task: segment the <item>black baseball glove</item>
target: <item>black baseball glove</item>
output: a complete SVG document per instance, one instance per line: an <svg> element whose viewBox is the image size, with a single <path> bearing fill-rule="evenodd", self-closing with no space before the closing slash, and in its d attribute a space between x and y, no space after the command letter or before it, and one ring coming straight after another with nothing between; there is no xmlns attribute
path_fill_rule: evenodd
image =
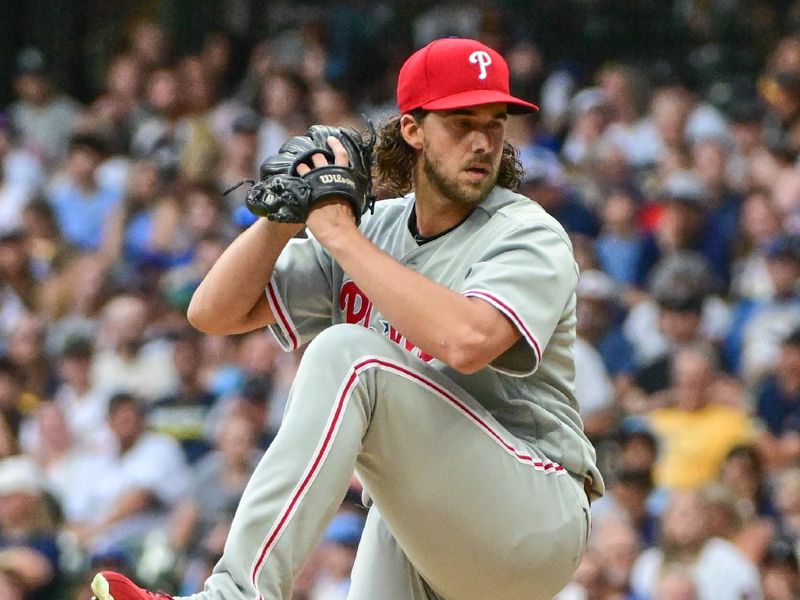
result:
<svg viewBox="0 0 800 600"><path fill-rule="evenodd" d="M375 199L371 187L372 153L375 141L374 127L369 123L370 137L367 141L353 129L315 125L310 128L305 135L293 137L283 144L277 153L267 158L260 167L260 180L252 185L246 198L246 207L254 214L274 221L290 223L304 223L312 207L324 199L336 196L349 200L358 225L363 212L373 209ZM315 154L323 154L329 163L333 163L334 156L327 142L329 135L338 138L346 150L350 160L349 167L331 164L315 168L310 158ZM305 163L311 170L303 175L298 174L297 167Z"/></svg>

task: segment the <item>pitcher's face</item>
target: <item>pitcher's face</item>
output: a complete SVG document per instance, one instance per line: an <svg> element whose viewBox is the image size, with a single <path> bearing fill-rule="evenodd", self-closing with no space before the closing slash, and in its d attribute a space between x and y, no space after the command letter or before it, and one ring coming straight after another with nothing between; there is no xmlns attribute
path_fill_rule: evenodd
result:
<svg viewBox="0 0 800 600"><path fill-rule="evenodd" d="M506 104L490 104L444 111L432 111L423 119L419 131L421 138L421 176L425 177L432 188L453 202L473 205L482 201L489 193L497 182L507 123Z"/></svg>

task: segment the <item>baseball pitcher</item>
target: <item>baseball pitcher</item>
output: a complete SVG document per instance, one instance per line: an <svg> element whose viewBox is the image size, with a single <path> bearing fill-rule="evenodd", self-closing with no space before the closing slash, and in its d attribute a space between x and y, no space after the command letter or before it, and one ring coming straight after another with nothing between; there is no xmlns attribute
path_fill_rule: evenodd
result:
<svg viewBox="0 0 800 600"><path fill-rule="evenodd" d="M541 600L552 598L568 581L580 559L588 535L590 499L604 492L593 449L584 435L573 388L577 269L570 242L562 227L535 202L514 192L520 175L516 153L504 139L508 114L534 111L536 106L510 95L508 65L497 52L474 40L449 38L434 41L411 56L400 71L397 92L400 114L379 128L376 145L352 131L318 126L290 140L261 166L261 178L248 193L247 207L261 218L228 247L194 295L188 317L197 328L212 334L235 334L267 326L287 351L309 343L297 373L281 429L244 491L222 558L196 600L289 600L294 579L343 498L354 470L362 482L370 510L352 576L351 600ZM97 575L92 588L98 600L154 600L157 596L118 574L107 572ZM370 187L371 169L404 196L374 204ZM293 239L304 225L309 238Z"/></svg>

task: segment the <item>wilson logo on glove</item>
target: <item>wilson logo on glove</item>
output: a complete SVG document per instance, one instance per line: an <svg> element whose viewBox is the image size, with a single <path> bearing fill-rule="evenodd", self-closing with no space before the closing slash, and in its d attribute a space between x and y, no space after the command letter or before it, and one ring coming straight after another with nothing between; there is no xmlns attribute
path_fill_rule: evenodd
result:
<svg viewBox="0 0 800 600"><path fill-rule="evenodd" d="M356 185L354 181L339 174L331 174L327 175L323 174L320 177L320 181L326 184L335 183L339 183L347 185L355 189Z"/></svg>

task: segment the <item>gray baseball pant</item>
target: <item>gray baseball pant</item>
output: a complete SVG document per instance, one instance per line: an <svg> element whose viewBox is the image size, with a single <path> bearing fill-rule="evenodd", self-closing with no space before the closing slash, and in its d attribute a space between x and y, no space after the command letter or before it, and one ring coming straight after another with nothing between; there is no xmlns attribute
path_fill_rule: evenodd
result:
<svg viewBox="0 0 800 600"><path fill-rule="evenodd" d="M356 325L336 325L323 332L308 346L298 371L280 431L248 483L232 524L222 559L195 600L290 600L293 581L344 497L354 468L373 501L353 572L350 600L541 600L552 598L568 581L584 550L588 529L588 501L581 484L567 472L536 454L536 450L504 429L476 400L439 372L379 334Z"/></svg>

